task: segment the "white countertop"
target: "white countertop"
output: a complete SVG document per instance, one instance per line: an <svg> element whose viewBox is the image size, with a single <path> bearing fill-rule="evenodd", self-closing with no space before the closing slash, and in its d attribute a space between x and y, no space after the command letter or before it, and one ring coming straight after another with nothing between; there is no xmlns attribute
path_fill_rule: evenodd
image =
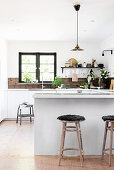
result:
<svg viewBox="0 0 114 170"><path fill-rule="evenodd" d="M114 98L114 91L112 90L101 90L85 89L54 89L56 90L52 89L50 90L44 90L36 91L38 92L34 94L34 98Z"/></svg>

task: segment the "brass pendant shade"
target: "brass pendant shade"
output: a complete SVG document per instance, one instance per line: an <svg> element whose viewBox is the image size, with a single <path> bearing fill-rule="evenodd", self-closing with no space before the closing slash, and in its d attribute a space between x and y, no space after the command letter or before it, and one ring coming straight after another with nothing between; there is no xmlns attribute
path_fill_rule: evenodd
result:
<svg viewBox="0 0 114 170"><path fill-rule="evenodd" d="M77 44L75 48L71 50L74 51L83 51L85 49L81 49L78 44L78 12L80 8L80 5L78 4L76 5L74 5L74 7L77 12Z"/></svg>
<svg viewBox="0 0 114 170"><path fill-rule="evenodd" d="M81 49L78 44L77 44L75 48L71 50L74 51L83 51L85 49Z"/></svg>

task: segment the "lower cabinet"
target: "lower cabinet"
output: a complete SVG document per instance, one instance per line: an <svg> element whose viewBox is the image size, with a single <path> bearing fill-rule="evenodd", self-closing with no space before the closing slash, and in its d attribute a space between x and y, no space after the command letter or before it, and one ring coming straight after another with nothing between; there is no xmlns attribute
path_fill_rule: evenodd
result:
<svg viewBox="0 0 114 170"><path fill-rule="evenodd" d="M0 90L0 122L7 117L7 90L1 89Z"/></svg>
<svg viewBox="0 0 114 170"><path fill-rule="evenodd" d="M16 118L17 114L17 109L19 105L20 104L24 102L28 102L28 103L32 104L34 103L34 99L33 97L34 93L36 93L35 91L23 90L8 90L8 105L7 110L8 110L7 114L7 118L12 119Z"/></svg>

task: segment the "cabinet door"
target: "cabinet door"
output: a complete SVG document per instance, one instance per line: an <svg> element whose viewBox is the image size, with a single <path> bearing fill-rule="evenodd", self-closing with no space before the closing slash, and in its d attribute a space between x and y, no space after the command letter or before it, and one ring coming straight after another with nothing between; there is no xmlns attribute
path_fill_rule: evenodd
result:
<svg viewBox="0 0 114 170"><path fill-rule="evenodd" d="M2 120L1 108L2 104L1 103L2 99L1 101L2 96L1 98L2 94L0 90L0 123Z"/></svg>
<svg viewBox="0 0 114 170"><path fill-rule="evenodd" d="M24 90L26 91L16 90L12 91L14 90L10 91L9 89L8 94L8 113L7 118L16 118L17 114L17 109L19 105L20 104L24 102L29 102L29 98L28 91Z"/></svg>
<svg viewBox="0 0 114 170"><path fill-rule="evenodd" d="M5 118L7 117L7 90L2 90L4 89L0 90L0 121L1 121Z"/></svg>

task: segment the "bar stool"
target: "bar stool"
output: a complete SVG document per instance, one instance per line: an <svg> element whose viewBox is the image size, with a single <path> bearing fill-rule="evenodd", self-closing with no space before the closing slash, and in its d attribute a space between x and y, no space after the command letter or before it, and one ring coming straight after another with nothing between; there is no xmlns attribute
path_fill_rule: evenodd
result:
<svg viewBox="0 0 114 170"><path fill-rule="evenodd" d="M63 125L62 129L61 142L59 156L58 163L60 167L61 158L63 157L63 152L67 150L78 150L80 153L80 157L81 167L84 159L84 155L82 141L81 132L80 125L80 121L84 121L85 119L85 117L77 115L61 115L63 116L58 116L60 117L56 118L62 121L62 127ZM78 149L74 148L64 148L65 137L66 131L71 132L76 132L77 134L79 148ZM67 123L74 123L74 126L67 126Z"/></svg>
<svg viewBox="0 0 114 170"><path fill-rule="evenodd" d="M112 154L112 150L114 150L114 148L112 148L113 135L114 127L114 116L113 115L109 115L107 116L103 116L102 119L106 122L105 125L104 139L103 143L102 154L102 160L104 157L104 155L108 155L109 157L109 166L111 166L111 156L113 156L114 154ZM108 129L110 132L110 144L109 148L105 149L107 135ZM106 152L109 151L109 153Z"/></svg>
<svg viewBox="0 0 114 170"><path fill-rule="evenodd" d="M27 104L29 103L25 102L21 104L19 104L17 112L17 118L16 123L18 123L18 117L20 117L20 124L21 126L22 118L23 117L30 117L30 122L32 122L32 117L34 117L34 113L33 106L32 104ZM29 109L29 113L23 113L22 110L26 108L28 108Z"/></svg>

